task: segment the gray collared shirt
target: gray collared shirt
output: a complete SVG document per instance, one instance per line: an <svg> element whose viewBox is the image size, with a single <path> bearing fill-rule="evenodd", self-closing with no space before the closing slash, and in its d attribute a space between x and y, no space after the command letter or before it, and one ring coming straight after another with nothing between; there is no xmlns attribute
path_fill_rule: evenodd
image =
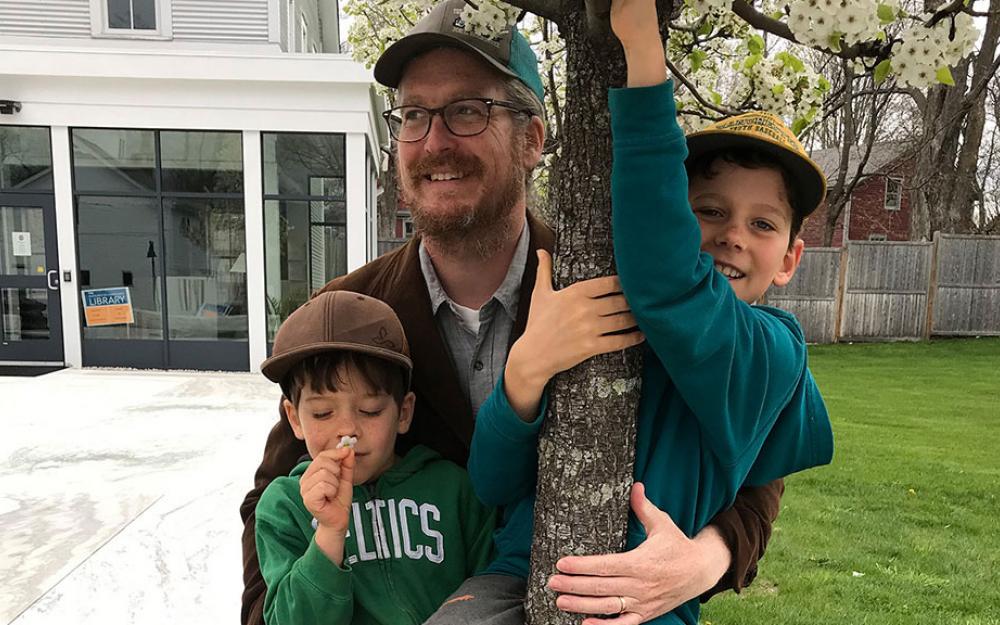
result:
<svg viewBox="0 0 1000 625"><path fill-rule="evenodd" d="M460 308L444 291L430 257L421 242L419 249L421 268L429 293L433 314L450 353L462 387L467 393L474 415L491 392L504 369L513 326L517 316L520 288L529 250L529 231L526 220L509 268L504 280L492 296L480 309L478 332L463 323Z"/></svg>

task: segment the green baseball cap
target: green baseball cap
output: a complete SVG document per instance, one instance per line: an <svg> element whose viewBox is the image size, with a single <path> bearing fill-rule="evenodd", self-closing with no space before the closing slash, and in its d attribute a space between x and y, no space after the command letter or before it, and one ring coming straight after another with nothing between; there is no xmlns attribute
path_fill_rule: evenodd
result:
<svg viewBox="0 0 1000 625"><path fill-rule="evenodd" d="M538 71L538 61L528 42L515 26L511 26L506 32L492 39L467 31L461 16L467 4L466 0L447 0L437 5L403 37L387 48L379 58L374 67L374 76L379 83L390 88L398 88L407 63L417 56L431 49L442 47L454 47L465 50L476 55L504 74L519 79L536 94L541 102L544 98L544 90Z"/></svg>

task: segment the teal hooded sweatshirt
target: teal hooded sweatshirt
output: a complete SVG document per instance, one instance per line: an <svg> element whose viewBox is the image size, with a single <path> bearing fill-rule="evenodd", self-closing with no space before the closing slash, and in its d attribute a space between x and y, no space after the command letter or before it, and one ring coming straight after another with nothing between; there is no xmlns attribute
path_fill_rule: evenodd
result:
<svg viewBox="0 0 1000 625"><path fill-rule="evenodd" d="M458 586L490 561L496 519L494 510L481 504L473 493L466 471L425 447L417 445L372 484L355 486L343 567L338 567L316 547L314 521L301 500L299 480L310 462L298 463L289 476L274 480L263 493L256 509L256 540L261 571L267 587L263 617L268 625L418 625L428 618Z"/></svg>
<svg viewBox="0 0 1000 625"><path fill-rule="evenodd" d="M744 303L736 297L726 278L714 269L713 257L700 251L700 228L687 200L686 140L677 123L670 82L652 87L611 90L610 101L613 141L612 198L614 251L623 292L646 339L637 432L634 479L644 483L647 497L691 538L719 512L732 505L740 486L761 484L832 460L833 438L827 410L809 370L803 333L794 315L778 309ZM508 404L502 378L477 415L468 469L477 493L486 504L505 506L505 524L496 534L498 557L484 572L527 577L532 533L537 461L537 435L543 419L525 424ZM697 625L699 603L697 597L649 623ZM646 539L644 527L630 514L626 549L634 549Z"/></svg>

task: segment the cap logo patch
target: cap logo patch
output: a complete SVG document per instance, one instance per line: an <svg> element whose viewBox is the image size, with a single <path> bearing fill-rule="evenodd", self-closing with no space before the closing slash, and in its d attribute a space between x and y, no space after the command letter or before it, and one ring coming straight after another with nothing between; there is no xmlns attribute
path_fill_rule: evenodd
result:
<svg viewBox="0 0 1000 625"><path fill-rule="evenodd" d="M784 145L797 152L802 151L801 144L794 138L789 136L768 117L760 115L748 115L724 121L717 124L715 129L754 135L764 136Z"/></svg>
<svg viewBox="0 0 1000 625"><path fill-rule="evenodd" d="M371 338L372 343L385 348L395 351L399 351L399 349L394 341L389 337L389 333L385 326L381 326L377 335Z"/></svg>

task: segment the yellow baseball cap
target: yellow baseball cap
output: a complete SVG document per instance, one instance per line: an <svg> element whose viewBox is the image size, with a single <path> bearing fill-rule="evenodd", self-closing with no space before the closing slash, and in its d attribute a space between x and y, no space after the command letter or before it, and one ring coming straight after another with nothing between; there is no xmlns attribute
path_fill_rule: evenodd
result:
<svg viewBox="0 0 1000 625"><path fill-rule="evenodd" d="M794 134L779 117L769 112L753 111L718 121L702 130L687 135L688 159L689 163L707 154L735 148L754 148L772 156L792 173L790 183L794 188L797 200L792 208L804 218L814 212L825 198L827 187L826 177L817 163L812 160Z"/></svg>

